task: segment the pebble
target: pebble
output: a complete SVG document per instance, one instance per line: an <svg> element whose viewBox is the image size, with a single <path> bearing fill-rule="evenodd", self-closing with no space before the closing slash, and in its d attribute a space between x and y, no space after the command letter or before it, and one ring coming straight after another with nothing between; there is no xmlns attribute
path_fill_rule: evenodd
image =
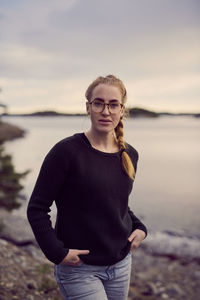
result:
<svg viewBox="0 0 200 300"><path fill-rule="evenodd" d="M145 284L141 292L143 294L141 295L150 296L154 294L154 293L152 288L150 284L146 284L146 286Z"/></svg>
<svg viewBox="0 0 200 300"><path fill-rule="evenodd" d="M14 284L11 282L7 283L6 284L5 286L7 286L5 287L10 289L13 288Z"/></svg>
<svg viewBox="0 0 200 300"><path fill-rule="evenodd" d="M28 289L33 290L31 289L36 289L37 286L36 285L34 281L29 281L27 284Z"/></svg>
<svg viewBox="0 0 200 300"><path fill-rule="evenodd" d="M164 294L161 294L161 298L164 299L169 299L169 297L166 293L162 293Z"/></svg>
<svg viewBox="0 0 200 300"><path fill-rule="evenodd" d="M168 293L172 296L177 295L181 295L183 293L182 290L178 285L179 284L172 284L170 288L169 290L168 288Z"/></svg>

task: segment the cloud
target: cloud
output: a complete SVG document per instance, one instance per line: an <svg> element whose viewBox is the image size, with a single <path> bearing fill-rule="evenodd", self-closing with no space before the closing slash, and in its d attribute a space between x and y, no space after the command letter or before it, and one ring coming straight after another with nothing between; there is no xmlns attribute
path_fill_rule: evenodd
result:
<svg viewBox="0 0 200 300"><path fill-rule="evenodd" d="M195 74L197 75L187 73L180 76L175 75L170 77L166 76L161 78L159 77L149 78L145 78L127 82L127 88L129 92L129 106L143 106L149 109L154 109L157 111L165 109L174 112L183 111L194 112L198 108L200 112L199 92L200 80L200 74Z"/></svg>
<svg viewBox="0 0 200 300"><path fill-rule="evenodd" d="M2 74L11 78L16 77L24 78L25 80L28 78L44 79L49 78L60 78L68 76L72 76L74 72L80 70L76 70L86 65L86 61L73 56L69 53L59 54L41 50L36 48L24 45L17 45L19 44L6 44L0 45L0 57L2 58L0 62L0 67Z"/></svg>
<svg viewBox="0 0 200 300"><path fill-rule="evenodd" d="M82 79L76 80L70 79L54 80L56 79L50 80L51 79L45 80L30 79L24 80L15 78L11 79L4 78L0 81L3 87L3 91L6 99L8 99L7 103L10 112L29 112L44 109L50 109L67 112L85 112L85 104L86 100L84 94L88 84L89 83Z"/></svg>
<svg viewBox="0 0 200 300"><path fill-rule="evenodd" d="M82 99L85 89L90 82L99 75L115 74L121 78L127 85L130 97L130 104L152 105L155 110L168 105L169 109L177 103L177 109L190 109L196 105L196 109L199 109L199 55L200 51L199 30L199 1L194 0L190 1L182 0L173 1L163 0L138 1L134 0L117 1L111 0L95 1L91 0L61 1L46 0L22 1L1 1L0 27L4 29L1 31L0 48L0 67L1 71L0 84L3 88L2 98L10 105L10 110L31 109L40 105L47 107L54 106L56 97L56 106L67 110L82 109Z"/></svg>

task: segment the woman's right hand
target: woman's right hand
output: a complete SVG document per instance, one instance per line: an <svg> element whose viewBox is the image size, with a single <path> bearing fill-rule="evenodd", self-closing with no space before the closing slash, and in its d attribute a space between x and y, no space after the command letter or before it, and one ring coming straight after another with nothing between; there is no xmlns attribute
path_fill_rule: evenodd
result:
<svg viewBox="0 0 200 300"><path fill-rule="evenodd" d="M87 255L89 254L89 250L81 250L73 249L69 249L69 252L68 253L62 261L61 264L63 264L73 266L78 266L82 264L82 260L79 257L79 255Z"/></svg>

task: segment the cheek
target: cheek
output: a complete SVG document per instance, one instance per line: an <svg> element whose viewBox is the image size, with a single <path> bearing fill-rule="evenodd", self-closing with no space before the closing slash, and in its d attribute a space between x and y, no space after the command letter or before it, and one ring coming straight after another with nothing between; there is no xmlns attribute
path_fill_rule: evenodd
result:
<svg viewBox="0 0 200 300"><path fill-rule="evenodd" d="M121 118L120 114L119 116L116 116L114 120L113 120L116 126L117 126L120 120L120 116Z"/></svg>
<svg viewBox="0 0 200 300"><path fill-rule="evenodd" d="M92 123L96 121L97 119L97 117L94 112L90 111L89 115L90 117L90 119Z"/></svg>

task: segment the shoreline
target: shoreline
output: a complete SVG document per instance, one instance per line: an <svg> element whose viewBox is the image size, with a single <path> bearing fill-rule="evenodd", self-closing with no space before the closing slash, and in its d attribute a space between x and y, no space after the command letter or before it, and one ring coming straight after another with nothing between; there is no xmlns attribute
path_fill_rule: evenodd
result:
<svg viewBox="0 0 200 300"><path fill-rule="evenodd" d="M18 138L24 137L26 131L22 129L17 126L0 120L0 143L2 143L6 141L11 140Z"/></svg>
<svg viewBox="0 0 200 300"><path fill-rule="evenodd" d="M164 116L169 116L173 117L180 116L186 116L198 118L200 117L200 113L198 112L170 112L164 111L158 112L137 107L132 107L134 108L129 108L127 111L127 117L132 118L156 118ZM73 117L86 116L88 115L84 112L80 113L71 113L63 112L52 110L43 110L34 112L26 113L11 113L3 114L3 116L10 117L14 116L15 117L57 117L61 116L68 117Z"/></svg>

